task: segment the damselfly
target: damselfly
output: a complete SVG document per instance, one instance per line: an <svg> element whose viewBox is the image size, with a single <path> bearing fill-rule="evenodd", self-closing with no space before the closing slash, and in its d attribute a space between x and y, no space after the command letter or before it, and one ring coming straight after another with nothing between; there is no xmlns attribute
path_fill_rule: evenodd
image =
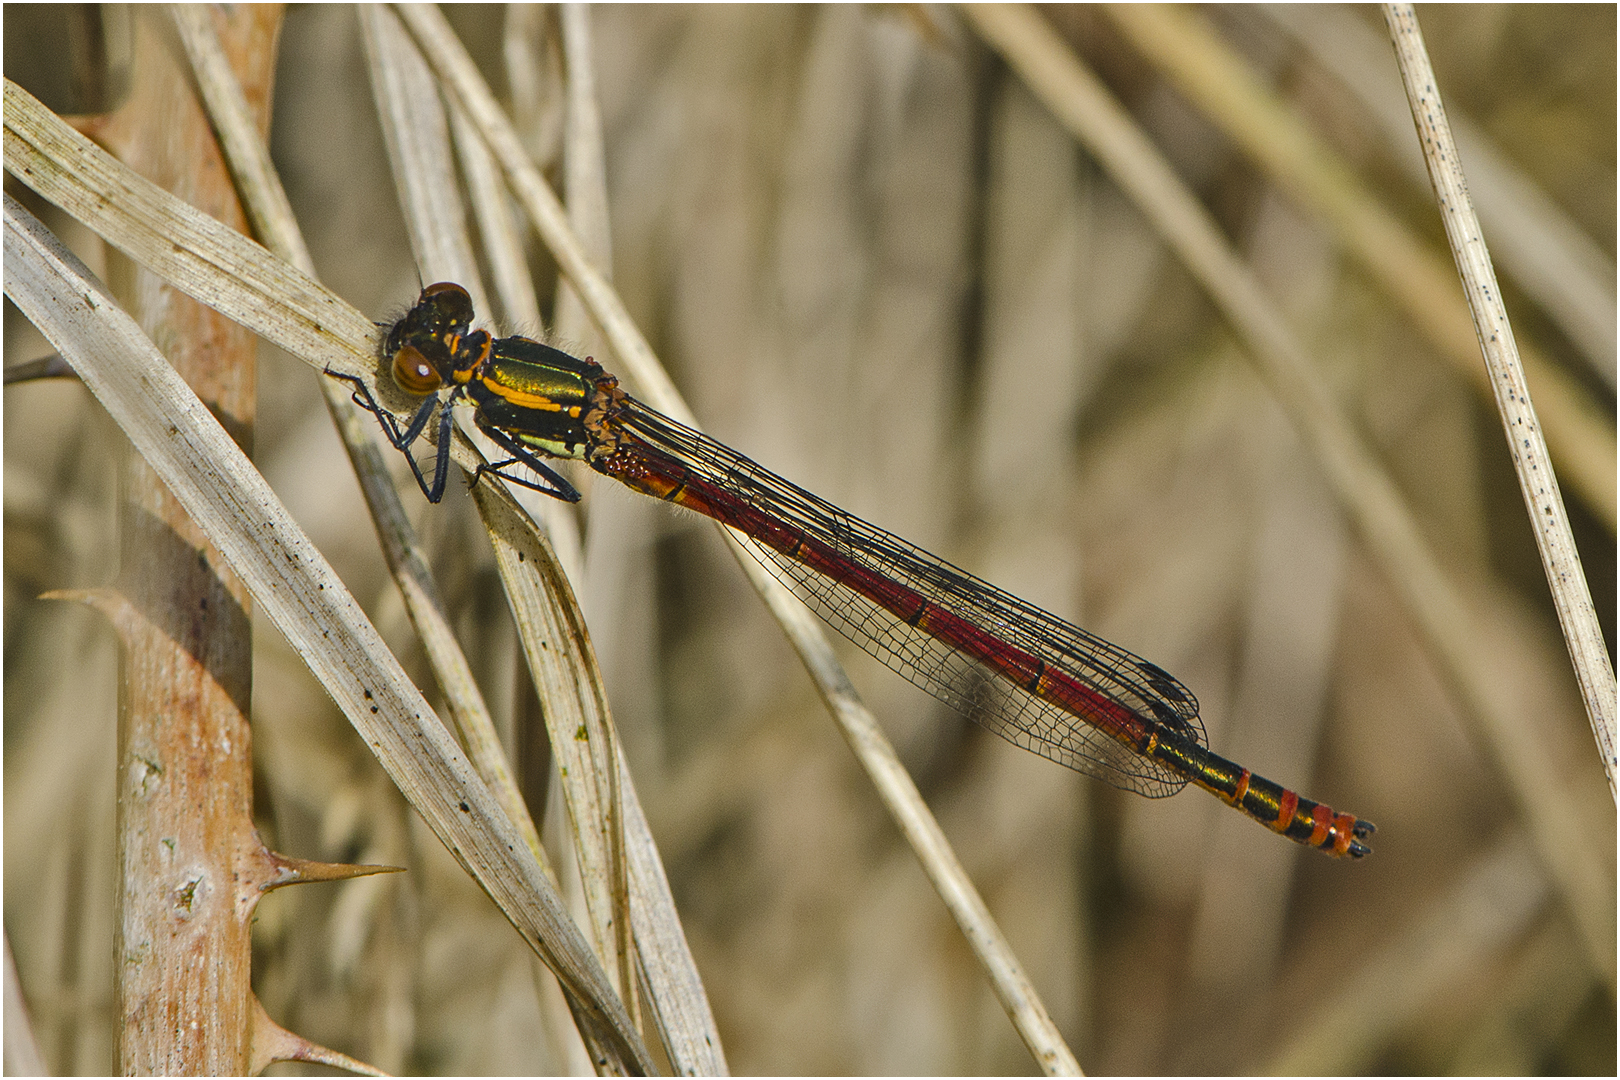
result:
<svg viewBox="0 0 1620 1080"><path fill-rule="evenodd" d="M478 470L567 501L578 501L579 493L536 455L578 460L642 493L702 513L755 539L764 565L834 628L906 679L1017 746L1148 798L1169 796L1192 782L1285 837L1337 856L1364 857L1374 825L1301 796L1209 751L1193 693L1161 668L1041 610L826 502L706 436L651 409L624 392L599 365L521 336L498 339L472 327L474 309L466 291L451 282L426 287L416 305L387 331L381 349L401 390L425 399L403 430L357 378L355 401L378 416L391 443L405 455L426 497L436 503L442 496L449 465L451 409L462 397L474 404L476 425L513 457ZM437 407L441 410L434 478L429 483L410 451Z"/></svg>

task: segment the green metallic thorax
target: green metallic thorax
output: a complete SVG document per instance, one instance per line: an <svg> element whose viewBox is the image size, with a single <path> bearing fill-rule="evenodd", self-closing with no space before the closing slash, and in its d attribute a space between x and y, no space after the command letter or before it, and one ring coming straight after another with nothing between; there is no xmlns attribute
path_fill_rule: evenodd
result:
<svg viewBox="0 0 1620 1080"><path fill-rule="evenodd" d="M520 338L507 338L469 384L468 393L478 410L479 424L500 429L515 439L547 455L560 458L583 459L591 441L583 421L603 368L590 359L582 360L538 342Z"/></svg>

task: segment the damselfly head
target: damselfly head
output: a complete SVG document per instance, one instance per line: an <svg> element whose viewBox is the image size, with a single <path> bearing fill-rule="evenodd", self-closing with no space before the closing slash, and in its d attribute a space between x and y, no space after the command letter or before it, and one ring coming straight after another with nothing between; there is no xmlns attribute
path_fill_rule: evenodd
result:
<svg viewBox="0 0 1620 1080"><path fill-rule="evenodd" d="M470 327L474 318L474 307L469 294L461 285L451 282L440 282L424 287L413 311L425 319L437 318L446 330L464 331Z"/></svg>
<svg viewBox="0 0 1620 1080"><path fill-rule="evenodd" d="M385 340L385 352L390 356L396 354L401 347L410 344L420 345L423 341L436 341L446 345L469 330L474 318L473 304L465 289L455 283L441 282L429 286L422 291L417 302L390 328Z"/></svg>
<svg viewBox="0 0 1620 1080"><path fill-rule="evenodd" d="M450 383L464 383L487 352L488 334L470 331L475 312L470 297L464 288L452 282L440 282L425 287L415 305L390 327L384 339L384 359L390 362L396 385L413 396L425 396Z"/></svg>

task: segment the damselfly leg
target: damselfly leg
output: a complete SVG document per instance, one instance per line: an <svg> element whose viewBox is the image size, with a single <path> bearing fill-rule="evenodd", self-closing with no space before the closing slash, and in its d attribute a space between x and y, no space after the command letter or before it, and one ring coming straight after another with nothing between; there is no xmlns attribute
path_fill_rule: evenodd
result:
<svg viewBox="0 0 1620 1080"><path fill-rule="evenodd" d="M472 483L476 484L479 478L487 472L510 482L569 503L578 503L581 498L580 492L567 480L502 432L475 418L480 430L514 457L501 462L481 464L476 471ZM519 463L548 483L542 484L505 470Z"/></svg>
<svg viewBox="0 0 1620 1080"><path fill-rule="evenodd" d="M460 392L459 387L442 403L436 395L425 399L402 432L393 414L379 405L363 380L355 376L337 372L327 368L325 373L356 388L351 398L356 405L377 417L390 444L405 457L424 496L433 504L441 501L447 480L450 457L450 440L453 404ZM431 484L427 481L410 449L425 430L435 405L442 405L438 442L435 454L434 478Z"/></svg>

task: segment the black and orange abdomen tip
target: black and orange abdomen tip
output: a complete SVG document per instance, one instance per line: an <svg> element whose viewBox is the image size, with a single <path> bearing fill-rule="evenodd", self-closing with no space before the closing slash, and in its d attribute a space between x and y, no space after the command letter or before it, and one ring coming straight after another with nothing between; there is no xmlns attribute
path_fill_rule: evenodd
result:
<svg viewBox="0 0 1620 1080"><path fill-rule="evenodd" d="M1363 841L1371 837L1377 827L1371 822L1360 819L1350 814L1340 814L1335 817L1331 830L1332 836L1331 843L1321 845L1336 857L1361 858L1371 853L1371 849Z"/></svg>

